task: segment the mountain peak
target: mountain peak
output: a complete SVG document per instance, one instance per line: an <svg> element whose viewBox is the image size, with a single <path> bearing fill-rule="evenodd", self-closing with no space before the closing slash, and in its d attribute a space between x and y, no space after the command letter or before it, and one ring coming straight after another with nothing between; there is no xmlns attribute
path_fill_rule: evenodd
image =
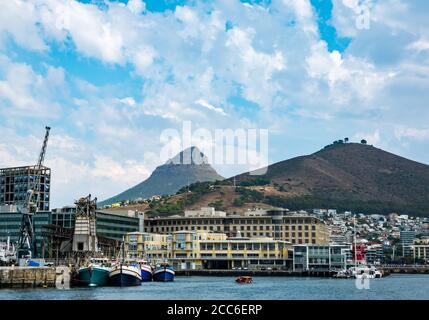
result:
<svg viewBox="0 0 429 320"><path fill-rule="evenodd" d="M168 160L165 164L168 165L196 165L207 164L209 163L207 158L196 146L192 146L177 154L176 156Z"/></svg>
<svg viewBox="0 0 429 320"><path fill-rule="evenodd" d="M157 195L170 195L174 194L184 186L197 182L206 182L210 181L223 180L224 178L217 173L210 165L206 156L196 147L193 146L184 150L169 160L163 165L157 167L148 179L129 189L123 192L118 195L104 201L99 205L105 205L128 200L144 199Z"/></svg>

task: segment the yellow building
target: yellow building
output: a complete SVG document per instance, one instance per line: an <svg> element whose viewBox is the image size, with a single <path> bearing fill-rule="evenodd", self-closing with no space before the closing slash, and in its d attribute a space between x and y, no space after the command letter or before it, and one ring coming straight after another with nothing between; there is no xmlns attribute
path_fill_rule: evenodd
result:
<svg viewBox="0 0 429 320"><path fill-rule="evenodd" d="M156 234L136 232L132 232L125 235L125 253L127 257L134 259L142 259L146 260L151 263L155 264L167 260L171 257L171 249L172 241L171 243L172 236L164 234Z"/></svg>
<svg viewBox="0 0 429 320"><path fill-rule="evenodd" d="M196 214L181 216L177 215L173 216L151 218L145 219L145 232L171 234L178 231L200 231L224 233L229 237L235 237L239 233L244 237L250 238L261 237L266 237L289 242L293 244L314 244L321 245L328 244L330 239L330 234L329 229L324 222L316 217L306 214L292 213L282 209L275 209L265 211L257 215L249 214L236 215L210 214Z"/></svg>
<svg viewBox="0 0 429 320"><path fill-rule="evenodd" d="M132 258L143 258L153 263L165 260L166 259L178 270L215 269L231 269L238 268L251 269L274 268L283 269L291 266L292 256L292 246L288 242L265 237L249 238L238 237L234 238L228 238L226 234L203 231L178 231L169 236L165 235L133 232L126 235L125 242L126 254Z"/></svg>
<svg viewBox="0 0 429 320"><path fill-rule="evenodd" d="M429 239L421 239L414 241L414 243L412 247L411 247L415 261L418 260L425 261L423 262L428 262L429 260Z"/></svg>

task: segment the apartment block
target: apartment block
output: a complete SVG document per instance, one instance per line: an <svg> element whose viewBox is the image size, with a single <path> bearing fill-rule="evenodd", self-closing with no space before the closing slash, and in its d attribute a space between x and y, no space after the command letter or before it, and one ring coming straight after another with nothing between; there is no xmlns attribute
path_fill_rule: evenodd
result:
<svg viewBox="0 0 429 320"><path fill-rule="evenodd" d="M232 269L236 268L251 269L259 269L268 267L282 269L290 268L292 260L292 248L291 244L285 241L275 240L271 238L228 238L226 234L203 231L178 231L171 235L167 235L144 233L131 233L126 235L125 240L126 253L133 258L144 259L152 263L156 263L166 259L178 270L217 269Z"/></svg>
<svg viewBox="0 0 429 320"><path fill-rule="evenodd" d="M151 233L171 234L180 231L202 231L224 233L229 237L235 237L238 235L249 238L260 237L266 237L289 242L293 244L329 244L330 233L328 228L323 221L313 216L306 214L297 214L291 213L286 210L277 209L279 210L268 210L257 215L251 213L241 215L229 214L223 215L223 213L218 215L214 213L204 215L195 213L182 216L177 215L173 216L149 218L145 219L145 231Z"/></svg>

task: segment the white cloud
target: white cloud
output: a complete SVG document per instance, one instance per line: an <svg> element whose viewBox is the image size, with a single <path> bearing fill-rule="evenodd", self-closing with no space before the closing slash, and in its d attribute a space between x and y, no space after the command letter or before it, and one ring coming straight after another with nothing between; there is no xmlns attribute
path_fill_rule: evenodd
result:
<svg viewBox="0 0 429 320"><path fill-rule="evenodd" d="M60 68L48 67L45 76L35 72L30 65L12 62L4 56L0 56L1 63L0 70L0 84L0 101L4 106L0 109L0 113L11 115L18 115L26 117L37 117L54 118L59 116L60 108L59 104L52 100L58 92L62 92L64 84L64 71Z"/></svg>
<svg viewBox="0 0 429 320"><path fill-rule="evenodd" d="M86 191L107 197L140 180L158 164L155 157L145 156L159 154L160 147L159 134L163 129L180 127L182 121L191 119L197 128L269 128L282 141L269 149L279 149L279 157L285 157L283 145L286 135L300 152L309 152L326 142L326 134L341 132L341 137L354 128L367 128L355 138L366 138L372 144L394 144L399 139L426 141L426 129L409 128L427 128L429 92L428 20L424 14L429 2L410 3L398 0L371 2L371 30L356 29L356 0L334 0L333 24L341 35L352 36L352 42L345 52L329 51L325 42L320 39L315 12L309 0L271 1L270 5L244 5L238 1L197 2L161 13L148 12L143 1L129 1L127 5L117 2L107 2L103 11L97 5L65 0L17 0L0 2L0 112L3 117L1 131L25 132L26 136L0 139L0 154L6 163L32 161L40 145L39 130L48 119L58 125L53 129L48 161L55 170L56 188L63 194L74 194L78 186L88 184ZM72 68L51 67L50 47L54 46L65 52L72 51L87 64L97 63L112 72L132 70L125 80L100 86L79 78ZM9 52L4 45L10 38L41 62L41 66L31 66L19 60L16 52ZM143 84L138 90L129 87L130 80ZM26 147L29 143L36 146L29 151ZM113 171L104 172L111 164ZM71 174L75 170L82 174Z"/></svg>
<svg viewBox="0 0 429 320"><path fill-rule="evenodd" d="M407 48L411 50L415 50L419 52L422 51L429 50L429 41L425 39L419 39L419 40L414 42L407 46Z"/></svg>
<svg viewBox="0 0 429 320"><path fill-rule="evenodd" d="M356 133L353 137L354 140L357 141L364 139L369 143L367 144L375 145L379 145L381 142L380 137L380 133L378 129L373 132L367 133L364 132L360 133Z"/></svg>
<svg viewBox="0 0 429 320"><path fill-rule="evenodd" d="M222 108L219 108L212 105L203 99L200 99L195 102L196 103L210 110L212 110L222 115L226 116L226 114Z"/></svg>
<svg viewBox="0 0 429 320"><path fill-rule="evenodd" d="M429 140L429 129L425 128L426 129L411 128L401 127L397 127L395 130L395 135L397 139L401 140L404 138L414 139L422 141Z"/></svg>
<svg viewBox="0 0 429 320"><path fill-rule="evenodd" d="M145 11L146 9L146 5L144 1L140 0L129 0L127 4L128 9L132 12L136 14L139 14Z"/></svg>
<svg viewBox="0 0 429 320"><path fill-rule="evenodd" d="M124 104L132 107L136 105L136 102L133 97L128 97L120 99L119 100L120 102Z"/></svg>

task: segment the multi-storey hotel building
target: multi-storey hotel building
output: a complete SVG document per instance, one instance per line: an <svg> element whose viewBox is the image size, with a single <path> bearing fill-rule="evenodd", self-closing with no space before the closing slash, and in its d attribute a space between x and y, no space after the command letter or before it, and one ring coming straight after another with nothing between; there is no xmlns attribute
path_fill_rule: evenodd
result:
<svg viewBox="0 0 429 320"><path fill-rule="evenodd" d="M259 269L267 267L282 269L291 268L292 260L292 246L288 242L265 237L257 238L228 238L226 234L203 231L180 231L167 235L131 232L125 236L125 248L127 256L134 258L142 258L153 264L167 260L178 270L213 269L231 269L238 268Z"/></svg>
<svg viewBox="0 0 429 320"><path fill-rule="evenodd" d="M293 244L329 244L329 230L323 221L313 216L307 214L291 213L286 210L281 209L253 212L249 212L242 215L229 215L224 212L220 212L216 211L212 208L202 208L200 215L194 211L187 211L184 216L174 216L150 218L145 219L145 231L151 233L171 234L178 231L209 231L221 233L225 233L228 237L235 237L238 235L249 238L254 237L266 237L289 242Z"/></svg>

